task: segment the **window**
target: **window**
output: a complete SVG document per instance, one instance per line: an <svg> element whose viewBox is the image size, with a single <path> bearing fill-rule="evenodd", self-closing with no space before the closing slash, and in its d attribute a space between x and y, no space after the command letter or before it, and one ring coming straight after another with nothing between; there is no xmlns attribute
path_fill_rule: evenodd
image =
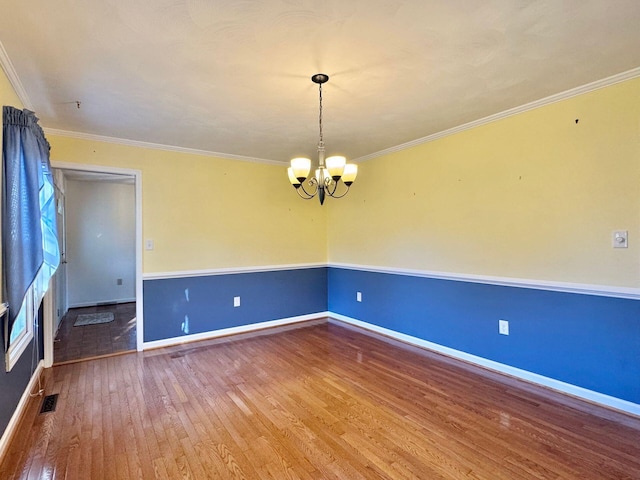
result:
<svg viewBox="0 0 640 480"><path fill-rule="evenodd" d="M30 288L23 305L15 319L10 336L9 347L6 353L5 361L6 365L6 370L10 371L16 363L33 338L34 313L33 304L33 296Z"/></svg>
<svg viewBox="0 0 640 480"><path fill-rule="evenodd" d="M9 305L9 314L4 316L5 348L5 362L7 371L11 370L33 338L37 311L59 262L59 251L57 241L54 187L49 160L49 145L34 113L5 106L3 110L3 140L2 157L3 161L2 242L4 284Z"/></svg>

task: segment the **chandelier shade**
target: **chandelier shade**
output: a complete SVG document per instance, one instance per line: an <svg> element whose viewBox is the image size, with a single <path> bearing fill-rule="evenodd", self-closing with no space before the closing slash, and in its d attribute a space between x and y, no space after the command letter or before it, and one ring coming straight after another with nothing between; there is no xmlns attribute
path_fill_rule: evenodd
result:
<svg viewBox="0 0 640 480"><path fill-rule="evenodd" d="M342 180L347 186L351 186L351 184L355 181L358 171L358 166L355 164L346 164L343 171Z"/></svg>
<svg viewBox="0 0 640 480"><path fill-rule="evenodd" d="M319 140L317 148L318 152L318 165L313 176L309 176L312 170L312 163L310 159L299 157L291 160L287 173L290 182L302 199L310 199L317 196L322 206L326 195L335 198L341 198L347 194L357 175L357 165L346 163L346 157L337 155L329 157L325 160L325 149L323 136L322 113L322 85L328 81L329 77L325 74L316 74L310 78L315 83L319 85Z"/></svg>
<svg viewBox="0 0 640 480"><path fill-rule="evenodd" d="M311 168L311 160L304 158L295 158L291 160L291 168L295 177L302 183L308 176L310 172Z"/></svg>

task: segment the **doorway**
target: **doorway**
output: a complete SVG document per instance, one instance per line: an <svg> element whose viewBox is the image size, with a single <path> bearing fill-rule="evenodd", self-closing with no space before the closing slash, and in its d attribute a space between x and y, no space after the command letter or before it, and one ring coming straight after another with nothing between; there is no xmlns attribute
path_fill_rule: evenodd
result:
<svg viewBox="0 0 640 480"><path fill-rule="evenodd" d="M134 350L142 350L142 293L141 172L134 170L51 162L58 175L64 178L58 205L59 229L61 252L61 264L53 285L48 318L45 310L45 366Z"/></svg>

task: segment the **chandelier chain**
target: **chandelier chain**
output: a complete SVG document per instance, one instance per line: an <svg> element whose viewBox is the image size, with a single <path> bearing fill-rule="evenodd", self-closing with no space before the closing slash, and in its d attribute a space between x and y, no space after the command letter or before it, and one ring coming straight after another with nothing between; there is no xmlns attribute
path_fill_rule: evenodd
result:
<svg viewBox="0 0 640 480"><path fill-rule="evenodd" d="M322 113L322 85L320 82L319 87L319 136L320 144L323 145L323 134Z"/></svg>

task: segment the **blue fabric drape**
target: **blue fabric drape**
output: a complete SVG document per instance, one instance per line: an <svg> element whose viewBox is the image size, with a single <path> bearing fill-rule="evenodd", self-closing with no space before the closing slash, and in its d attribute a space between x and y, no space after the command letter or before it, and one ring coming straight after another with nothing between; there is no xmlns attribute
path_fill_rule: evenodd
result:
<svg viewBox="0 0 640 480"><path fill-rule="evenodd" d="M13 325L25 304L25 296L35 282L41 289L35 300L39 303L59 262L57 239L54 191L49 160L49 145L34 113L30 111L3 106L3 181L2 244L5 298L10 305L5 338L5 352L8 348Z"/></svg>

